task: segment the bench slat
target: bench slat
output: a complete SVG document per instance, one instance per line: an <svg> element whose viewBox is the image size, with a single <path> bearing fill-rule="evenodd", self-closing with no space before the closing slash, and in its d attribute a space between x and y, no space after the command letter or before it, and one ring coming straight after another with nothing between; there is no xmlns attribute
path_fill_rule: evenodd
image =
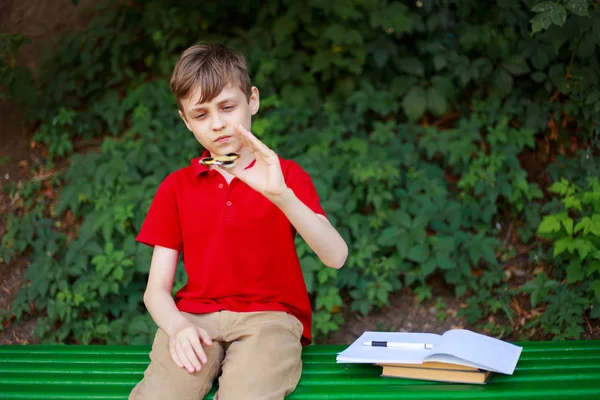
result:
<svg viewBox="0 0 600 400"><path fill-rule="evenodd" d="M3 373L0 377L0 386L4 384L17 384L44 385L54 383L58 384L123 383L133 385L142 378L143 373L138 370L130 369L111 373L85 372L81 371L75 372L67 371L55 372L24 371ZM590 380L597 379L600 375L600 367L586 368L571 369L566 371L560 370L546 370L518 371L514 376L494 375L494 382L540 382L562 380ZM345 386L360 385L377 385L381 383L380 372L374 368L352 374L353 380L348 382L348 371L339 371L322 374L317 371L305 371L302 376L303 383L311 385L317 385L322 383L329 384L337 383Z"/></svg>

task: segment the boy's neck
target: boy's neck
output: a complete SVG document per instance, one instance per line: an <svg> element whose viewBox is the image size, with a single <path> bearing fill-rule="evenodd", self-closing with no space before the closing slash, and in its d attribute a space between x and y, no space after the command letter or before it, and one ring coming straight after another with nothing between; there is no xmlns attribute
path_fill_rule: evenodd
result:
<svg viewBox="0 0 600 400"><path fill-rule="evenodd" d="M237 163L240 167L245 168L253 162L255 157L254 156L251 151L246 148L247 147L242 147L239 152L240 157L237 162Z"/></svg>
<svg viewBox="0 0 600 400"><path fill-rule="evenodd" d="M247 148L243 147L239 152L240 157L236 163L242 168L246 168L254 161L254 157L252 153ZM223 168L211 167L212 169L216 169L226 180L227 183L230 184L234 177L234 176L227 171L227 169Z"/></svg>

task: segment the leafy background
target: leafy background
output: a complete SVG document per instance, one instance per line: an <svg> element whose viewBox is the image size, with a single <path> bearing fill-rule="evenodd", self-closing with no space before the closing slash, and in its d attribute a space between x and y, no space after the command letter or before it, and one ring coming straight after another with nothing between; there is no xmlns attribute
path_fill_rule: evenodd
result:
<svg viewBox="0 0 600 400"><path fill-rule="evenodd" d="M367 315L389 304L390 295L409 287L421 301L433 300L436 285L448 288L463 305L458 314L483 333L519 339L567 339L597 336L600 313L600 119L599 65L595 50L600 43L600 6L594 1L447 0L413 1L357 0L250 1L188 2L108 0L100 2L87 29L62 39L46 56L38 72L14 64L14 54L27 39L22 35L0 36L0 79L4 96L24 104L36 129L33 144L43 156L31 165L36 178L3 185L14 207L4 222L0 261L8 265L18 257L28 258L27 284L1 319L8 323L34 314L37 318L36 334L45 342L112 343L149 343L156 329L141 301L152 251L133 240L158 185L170 171L184 166L202 150L178 119L167 81L180 51L198 40L219 40L246 53L254 83L261 91L261 110L252 131L282 156L296 159L312 176L329 217L352 249L345 267L338 271L325 268L301 240L296 241L308 290L314 302L314 332L319 342L338 330L349 315ZM186 283L180 264L174 291ZM95 151L80 151L84 143L101 143ZM443 320L446 304L438 299L435 309Z"/></svg>

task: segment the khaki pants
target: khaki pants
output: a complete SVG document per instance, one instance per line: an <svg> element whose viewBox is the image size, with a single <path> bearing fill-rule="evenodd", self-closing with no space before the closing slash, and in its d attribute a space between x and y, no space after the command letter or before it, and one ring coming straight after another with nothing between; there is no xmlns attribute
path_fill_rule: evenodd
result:
<svg viewBox="0 0 600 400"><path fill-rule="evenodd" d="M174 399L179 400L202 400L212 387L214 379L219 376L218 400L280 400L295 390L301 375L302 367L301 356L302 346L300 340L303 329L302 323L295 317L287 313L274 311L241 313L222 311L213 313L196 315L183 313L193 323L206 330L213 340L212 346L204 346L208 361L202 367L200 371L190 374L183 368L178 367L172 360L169 351L169 338L163 330L159 329L156 334L150 355L151 361L144 374L142 381L134 388L129 397L130 400Z"/></svg>

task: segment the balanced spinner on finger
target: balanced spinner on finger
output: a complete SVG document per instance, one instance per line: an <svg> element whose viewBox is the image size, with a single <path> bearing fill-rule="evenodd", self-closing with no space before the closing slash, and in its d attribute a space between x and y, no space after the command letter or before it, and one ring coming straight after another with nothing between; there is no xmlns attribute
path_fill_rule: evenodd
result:
<svg viewBox="0 0 600 400"><path fill-rule="evenodd" d="M213 165L220 166L225 168L229 168L233 167L239 158L239 154L235 153L229 153L229 154L213 157L205 157L200 160L201 164L209 166Z"/></svg>

